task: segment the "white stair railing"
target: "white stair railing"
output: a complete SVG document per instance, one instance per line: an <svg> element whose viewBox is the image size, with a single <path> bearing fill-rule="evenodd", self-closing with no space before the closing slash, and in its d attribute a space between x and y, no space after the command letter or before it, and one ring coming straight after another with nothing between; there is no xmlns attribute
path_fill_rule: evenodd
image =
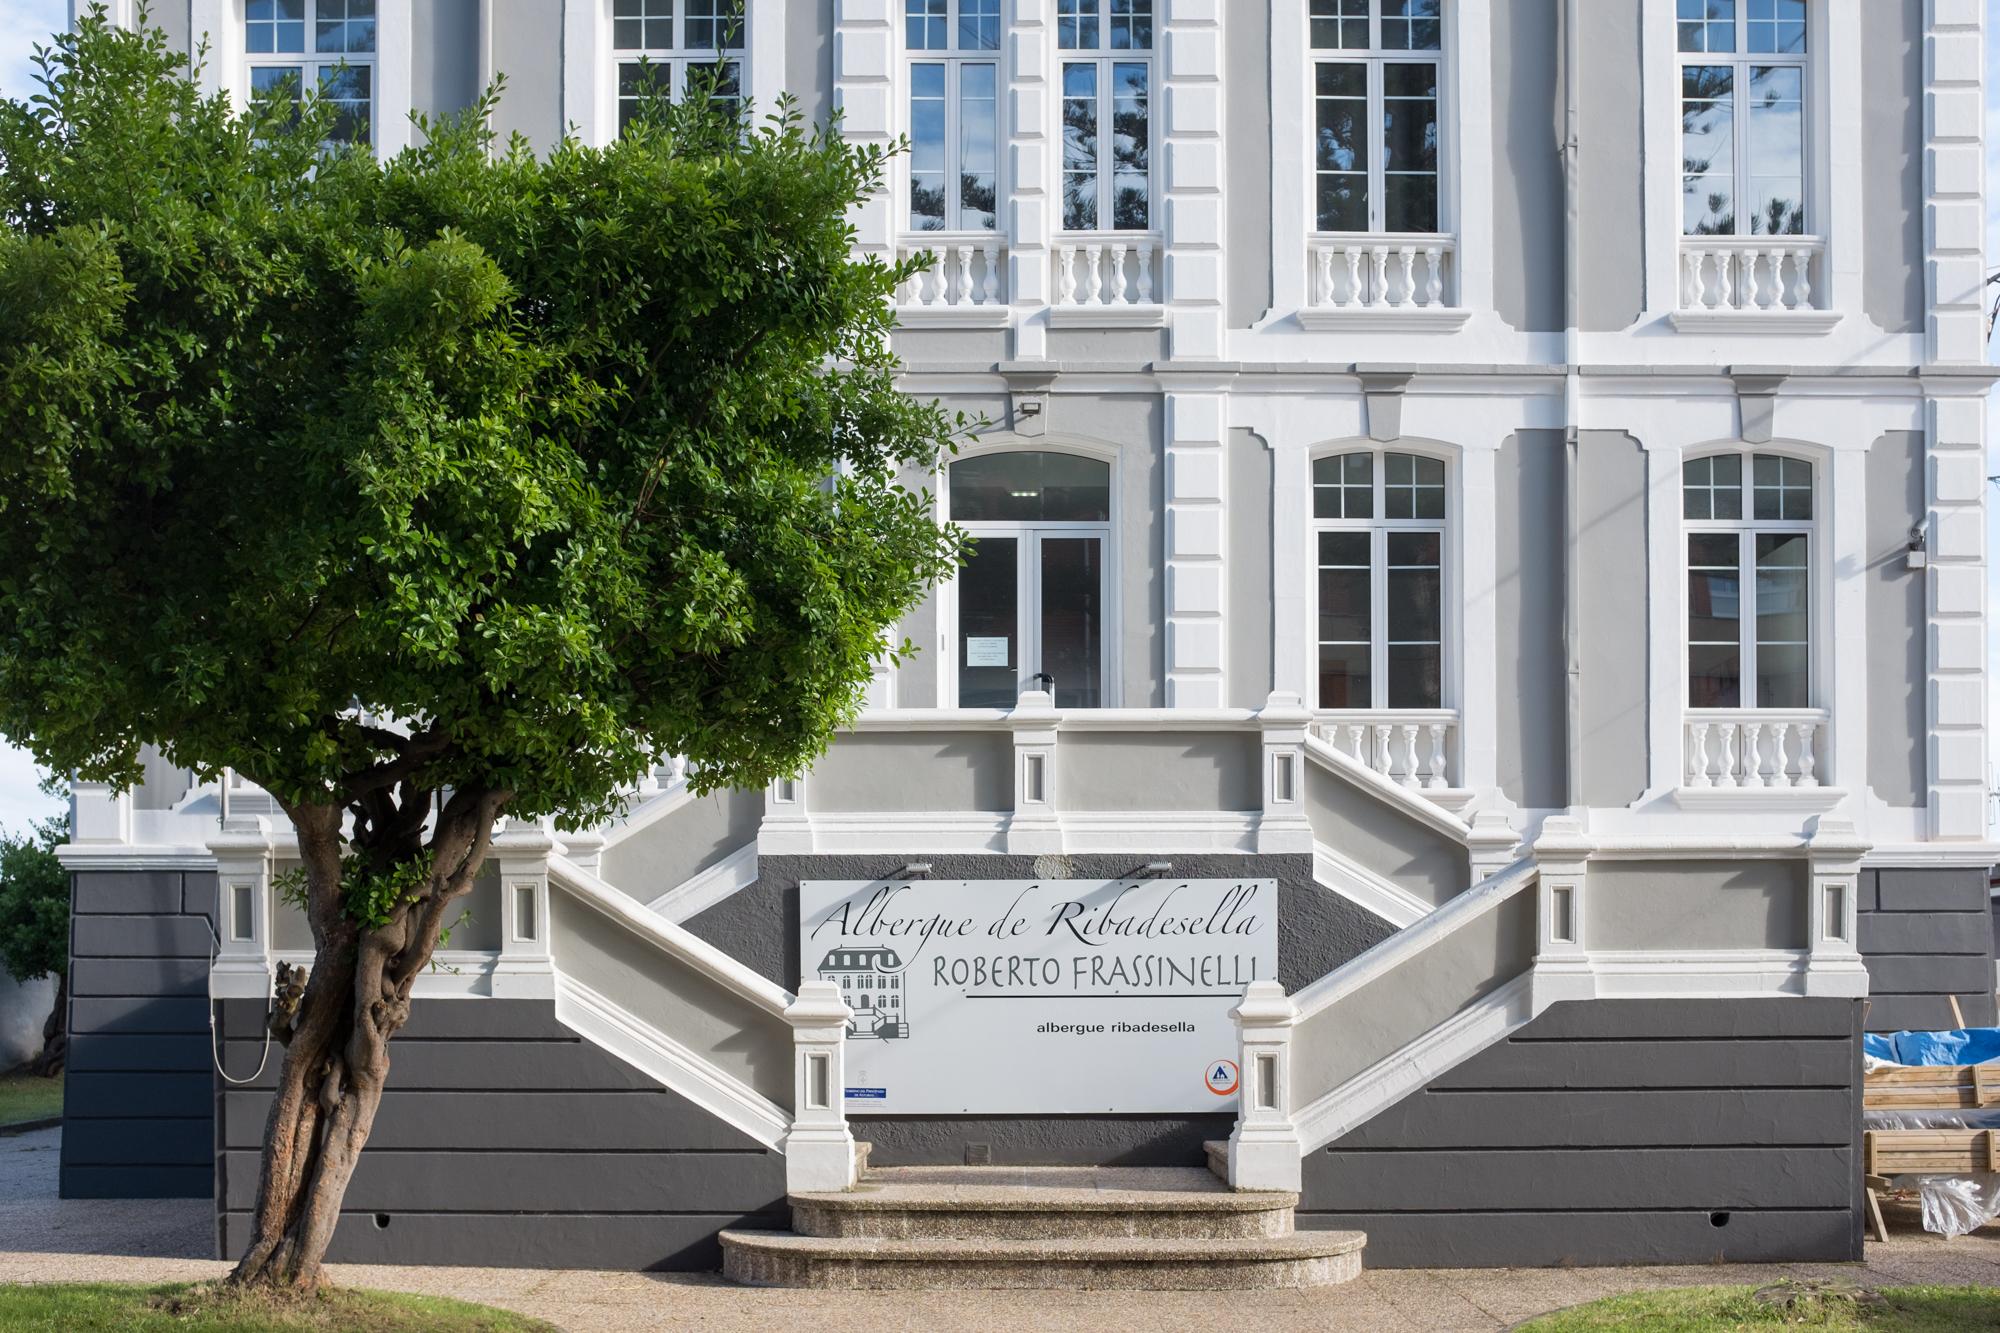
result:
<svg viewBox="0 0 2000 1333"><path fill-rule="evenodd" d="M1814 788L1820 786L1828 714L1823 710L1697 710L1685 714L1683 785L1692 788L1748 789Z"/></svg>

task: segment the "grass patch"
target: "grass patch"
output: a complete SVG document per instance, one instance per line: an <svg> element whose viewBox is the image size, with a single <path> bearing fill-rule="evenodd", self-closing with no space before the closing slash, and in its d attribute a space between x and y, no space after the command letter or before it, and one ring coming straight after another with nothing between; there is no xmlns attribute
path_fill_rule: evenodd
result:
<svg viewBox="0 0 2000 1333"><path fill-rule="evenodd" d="M442 1298L339 1288L301 1296L236 1291L215 1283L148 1286L117 1284L0 1285L0 1333L155 1333L252 1333L305 1331L351 1333L556 1333L555 1326L502 1310Z"/></svg>
<svg viewBox="0 0 2000 1333"><path fill-rule="evenodd" d="M1599 1330L1644 1330L1648 1333L1717 1333L1722 1330L1798 1327L1890 1333L1970 1333L1975 1330L2000 1330L2000 1289L1981 1286L1907 1286L1872 1290L1841 1283L1786 1282L1767 1287L1696 1287L1650 1291L1609 1298L1551 1314L1518 1326L1536 1333L1595 1333Z"/></svg>
<svg viewBox="0 0 2000 1333"><path fill-rule="evenodd" d="M60 1116L62 1112L63 1080L61 1076L48 1078L27 1074L9 1074L0 1077L0 1126Z"/></svg>

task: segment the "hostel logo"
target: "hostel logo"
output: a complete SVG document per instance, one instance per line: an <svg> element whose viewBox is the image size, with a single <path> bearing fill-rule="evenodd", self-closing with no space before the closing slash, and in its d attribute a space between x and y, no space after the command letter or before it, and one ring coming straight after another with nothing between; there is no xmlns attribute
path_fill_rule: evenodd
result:
<svg viewBox="0 0 2000 1333"><path fill-rule="evenodd" d="M1226 1096L1237 1092L1240 1079L1240 1071L1236 1062L1224 1059L1213 1061L1206 1067L1205 1084L1210 1092L1218 1096Z"/></svg>
<svg viewBox="0 0 2000 1333"><path fill-rule="evenodd" d="M819 966L819 978L838 984L844 1002L851 1011L847 1032L854 1039L906 1039L911 1035L903 981L903 965L896 951L885 947L836 948L828 952Z"/></svg>

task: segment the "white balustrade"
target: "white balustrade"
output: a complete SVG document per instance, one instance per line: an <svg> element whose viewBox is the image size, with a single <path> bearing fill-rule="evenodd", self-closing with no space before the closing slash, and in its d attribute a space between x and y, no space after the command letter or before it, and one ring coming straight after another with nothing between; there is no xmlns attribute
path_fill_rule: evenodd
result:
<svg viewBox="0 0 2000 1333"><path fill-rule="evenodd" d="M1751 789L1813 788L1820 785L1820 768L1825 748L1827 713L1819 710L1702 710L1688 712L1684 725L1684 784L1691 788Z"/></svg>
<svg viewBox="0 0 2000 1333"><path fill-rule="evenodd" d="M1309 239L1309 304L1315 308L1349 310L1398 310L1444 308L1457 304L1451 273L1455 262L1455 239L1449 236L1421 234L1322 234Z"/></svg>
<svg viewBox="0 0 2000 1333"><path fill-rule="evenodd" d="M1158 304L1162 299L1157 273L1159 238L1147 235L1108 233L1084 233L1061 236L1055 243L1057 304L1064 306L1117 306Z"/></svg>
<svg viewBox="0 0 2000 1333"><path fill-rule="evenodd" d="M1804 236L1771 236L1749 237L1697 236L1682 238L1680 250L1680 306L1682 310L1757 312L1814 310L1824 305L1817 274L1825 243L1820 238Z"/></svg>
<svg viewBox="0 0 2000 1333"><path fill-rule="evenodd" d="M1321 714L1314 724L1315 733L1333 748L1387 778L1409 789L1439 790L1452 788L1450 765L1458 722L1458 713L1447 710L1416 710L1408 711L1362 711Z"/></svg>
<svg viewBox="0 0 2000 1333"><path fill-rule="evenodd" d="M993 232L920 234L906 238L900 246L900 257L906 259L927 253L933 257L929 267L907 279L898 292L897 303L900 307L933 310L987 306L998 307L1005 303L1005 251L1001 238Z"/></svg>

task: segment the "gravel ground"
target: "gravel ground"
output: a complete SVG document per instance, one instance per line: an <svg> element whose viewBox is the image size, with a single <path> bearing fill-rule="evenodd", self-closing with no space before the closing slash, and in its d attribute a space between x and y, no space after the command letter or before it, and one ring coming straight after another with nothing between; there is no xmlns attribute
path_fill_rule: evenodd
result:
<svg viewBox="0 0 2000 1333"><path fill-rule="evenodd" d="M1869 1244L1863 1265L1684 1266L1664 1268L1370 1271L1351 1284L1314 1291L1227 1293L1020 1292L856 1293L741 1289L710 1276L509 1269L333 1266L333 1280L344 1285L434 1294L493 1304L549 1320L574 1333L646 1329L763 1330L836 1325L887 1333L994 1328L1128 1330L1143 1333L1216 1324L1323 1333L1502 1329L1531 1316L1624 1291L1667 1286L1760 1283L1784 1277L1826 1276L1872 1284L2000 1284L2000 1225L1950 1243L1919 1232L1914 1209L1890 1209L1891 1242ZM61 1201L56 1198L57 1129L0 1139L0 1282L196 1280L223 1275L228 1265L214 1260L209 1205L204 1201Z"/></svg>

